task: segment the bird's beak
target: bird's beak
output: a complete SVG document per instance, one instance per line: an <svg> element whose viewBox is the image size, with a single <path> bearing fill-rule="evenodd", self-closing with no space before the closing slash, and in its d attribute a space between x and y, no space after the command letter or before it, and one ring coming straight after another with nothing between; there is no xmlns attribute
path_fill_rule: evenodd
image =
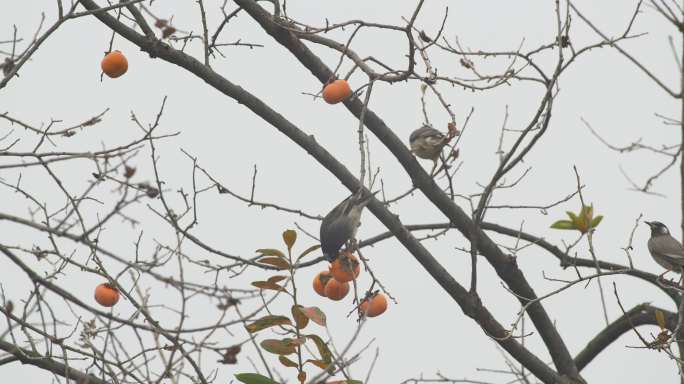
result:
<svg viewBox="0 0 684 384"><path fill-rule="evenodd" d="M646 221L643 222L648 225L650 226L648 227L652 227L652 222Z"/></svg>

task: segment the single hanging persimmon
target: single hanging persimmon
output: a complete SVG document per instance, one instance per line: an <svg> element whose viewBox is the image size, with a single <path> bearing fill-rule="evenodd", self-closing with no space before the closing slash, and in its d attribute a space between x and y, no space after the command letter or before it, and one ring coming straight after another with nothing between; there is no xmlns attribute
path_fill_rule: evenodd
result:
<svg viewBox="0 0 684 384"><path fill-rule="evenodd" d="M339 255L331 265L331 271L334 278L340 282L348 282L353 280L360 274L360 265L358 259L354 255L346 251L339 254Z"/></svg>
<svg viewBox="0 0 684 384"><path fill-rule="evenodd" d="M97 303L103 306L107 307L111 307L115 305L119 300L120 294L117 288L108 283L103 283L96 287L94 296Z"/></svg>
<svg viewBox="0 0 684 384"><path fill-rule="evenodd" d="M327 285L328 281L332 279L330 271L322 271L316 275L313 281L313 288L315 292L321 296L326 297L325 292L325 286Z"/></svg>
<svg viewBox="0 0 684 384"><path fill-rule="evenodd" d="M117 78L121 76L127 72L128 66L128 62L125 56L119 51L115 50L108 53L102 60L101 64L101 68L104 73L111 78Z"/></svg>
<svg viewBox="0 0 684 384"><path fill-rule="evenodd" d="M350 289L349 283L345 282L340 282L334 279L330 279L327 283L324 290L325 296L332 300L337 301L342 300L348 293Z"/></svg>
<svg viewBox="0 0 684 384"><path fill-rule="evenodd" d="M352 92L349 83L345 80L335 80L324 87L322 94L323 98L327 103L331 104L335 104L340 102L351 96Z"/></svg>
<svg viewBox="0 0 684 384"><path fill-rule="evenodd" d="M363 300L359 307L359 313L368 317L374 317L378 316L386 311L388 304L387 300L384 294L380 293L377 293L372 296Z"/></svg>

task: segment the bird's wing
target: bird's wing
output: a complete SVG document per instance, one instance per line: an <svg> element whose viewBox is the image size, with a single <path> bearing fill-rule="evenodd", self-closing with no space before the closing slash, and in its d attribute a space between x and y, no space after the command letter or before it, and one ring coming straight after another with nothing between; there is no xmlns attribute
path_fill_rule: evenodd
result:
<svg viewBox="0 0 684 384"><path fill-rule="evenodd" d="M350 238L353 234L353 229L346 218L338 218L326 223L326 227L321 229L321 244L325 247L324 251L333 252L337 252Z"/></svg>
<svg viewBox="0 0 684 384"><path fill-rule="evenodd" d="M415 141L419 139L427 139L431 138L442 139L446 136L444 134L436 129L429 126L424 126L412 132L409 139L411 142Z"/></svg>
<svg viewBox="0 0 684 384"><path fill-rule="evenodd" d="M439 136L431 136L425 137L425 141L428 145L432 146L436 146L440 145L444 143L445 136L440 134Z"/></svg>
<svg viewBox="0 0 684 384"><path fill-rule="evenodd" d="M670 236L659 236L657 239L657 252L661 254L671 260L675 263L680 265L684 264L684 248L681 243L674 238Z"/></svg>
<svg viewBox="0 0 684 384"><path fill-rule="evenodd" d="M363 209L379 191L372 192L368 192L364 189L350 195L333 208L323 219L323 224L329 223L335 218L346 216L354 207Z"/></svg>

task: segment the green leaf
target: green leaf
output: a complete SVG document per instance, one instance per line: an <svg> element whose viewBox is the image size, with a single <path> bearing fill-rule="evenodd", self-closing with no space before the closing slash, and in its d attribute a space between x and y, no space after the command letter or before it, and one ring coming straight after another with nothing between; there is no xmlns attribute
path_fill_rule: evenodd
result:
<svg viewBox="0 0 684 384"><path fill-rule="evenodd" d="M281 364L287 367L293 367L297 368L298 366L298 364L297 363L282 355L279 356L279 362L280 360Z"/></svg>
<svg viewBox="0 0 684 384"><path fill-rule="evenodd" d="M268 315L257 320L250 324L245 326L248 332L254 333L267 328L279 325L293 325L288 317L275 315Z"/></svg>
<svg viewBox="0 0 684 384"><path fill-rule="evenodd" d="M288 248L288 250L291 250L297 238L297 235L296 231L292 230L287 230L283 232L282 236L285 243Z"/></svg>
<svg viewBox="0 0 684 384"><path fill-rule="evenodd" d="M576 214L575 213L570 211L566 211L566 213L569 217L573 223L577 222L578 218Z"/></svg>
<svg viewBox="0 0 684 384"><path fill-rule="evenodd" d="M285 355L294 354L296 351L296 344L291 342L292 339L277 340L275 339L267 339L260 342L261 347L268 352L279 355Z"/></svg>
<svg viewBox="0 0 684 384"><path fill-rule="evenodd" d="M591 222L591 226L592 228L596 228L599 225L603 218L603 215L597 215Z"/></svg>
<svg viewBox="0 0 684 384"><path fill-rule="evenodd" d="M235 375L235 378L241 382L247 384L280 384L267 377L254 373L241 373Z"/></svg>
<svg viewBox="0 0 684 384"><path fill-rule="evenodd" d="M551 228L565 230L572 230L577 229L574 223L568 220L558 220L550 226Z"/></svg>
<svg viewBox="0 0 684 384"><path fill-rule="evenodd" d="M661 310L657 309L656 308L655 313L656 320L661 330L665 330L666 328L666 324L664 314Z"/></svg>
<svg viewBox="0 0 684 384"><path fill-rule="evenodd" d="M280 251L276 249L257 249L256 252L257 253L261 254L263 256L275 256L283 258L285 258L285 255Z"/></svg>
<svg viewBox="0 0 684 384"><path fill-rule="evenodd" d="M306 249L299 257L300 259L312 252L317 250L320 248L320 244L317 244Z"/></svg>
<svg viewBox="0 0 684 384"><path fill-rule="evenodd" d="M280 291L286 291L285 288L279 285L272 282L266 281L255 281L250 284L254 286L261 289L266 289Z"/></svg>
<svg viewBox="0 0 684 384"><path fill-rule="evenodd" d="M288 261L283 258L277 257L266 257L259 260L258 261L259 263L266 264L274 266L279 269L290 269L290 265Z"/></svg>
<svg viewBox="0 0 684 384"><path fill-rule="evenodd" d="M306 327L308 325L309 319L302 311L303 307L300 305L293 305L291 309L292 314L295 321L295 323L298 329L302 329Z"/></svg>
<svg viewBox="0 0 684 384"><path fill-rule="evenodd" d="M330 364L333 360L333 356L327 345L319 336L315 335L306 335L306 337L310 339L315 343L318 350L321 356L322 361L326 363L326 364Z"/></svg>
<svg viewBox="0 0 684 384"><path fill-rule="evenodd" d="M310 319L317 324L321 326L326 326L326 315L317 307L304 307L299 310L309 319Z"/></svg>

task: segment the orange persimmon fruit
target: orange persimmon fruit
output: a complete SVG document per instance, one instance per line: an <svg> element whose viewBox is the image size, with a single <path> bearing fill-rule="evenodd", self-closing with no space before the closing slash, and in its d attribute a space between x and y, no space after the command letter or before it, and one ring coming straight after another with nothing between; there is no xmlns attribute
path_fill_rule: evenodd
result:
<svg viewBox="0 0 684 384"><path fill-rule="evenodd" d="M349 84L346 80L335 80L324 87L322 94L323 98L327 103L331 104L335 104L340 102L344 100L352 94L352 91Z"/></svg>
<svg viewBox="0 0 684 384"><path fill-rule="evenodd" d="M325 286L327 285L328 281L332 279L330 271L322 271L317 274L313 281L313 288L315 292L321 296L326 297L325 292Z"/></svg>
<svg viewBox="0 0 684 384"><path fill-rule="evenodd" d="M337 301L342 300L348 293L350 289L349 283L345 282L340 282L334 279L330 279L327 283L324 290L325 296L332 300Z"/></svg>
<svg viewBox="0 0 684 384"><path fill-rule="evenodd" d="M125 56L119 51L115 50L110 52L102 59L101 64L101 68L104 73L111 78L116 78L122 75L127 72L128 66L128 62Z"/></svg>
<svg viewBox="0 0 684 384"><path fill-rule="evenodd" d="M348 282L353 280L360 274L360 265L358 259L354 255L349 252L341 252L331 265L331 272L334 279L340 282Z"/></svg>
<svg viewBox="0 0 684 384"><path fill-rule="evenodd" d="M103 283L96 287L94 296L97 303L103 306L107 307L111 307L115 305L119 300L120 294L117 288L108 283Z"/></svg>
<svg viewBox="0 0 684 384"><path fill-rule="evenodd" d="M363 315L370 317L374 317L378 316L386 311L388 304L387 300L384 294L380 293L376 293L369 298L364 299L361 303L359 307L359 312Z"/></svg>

